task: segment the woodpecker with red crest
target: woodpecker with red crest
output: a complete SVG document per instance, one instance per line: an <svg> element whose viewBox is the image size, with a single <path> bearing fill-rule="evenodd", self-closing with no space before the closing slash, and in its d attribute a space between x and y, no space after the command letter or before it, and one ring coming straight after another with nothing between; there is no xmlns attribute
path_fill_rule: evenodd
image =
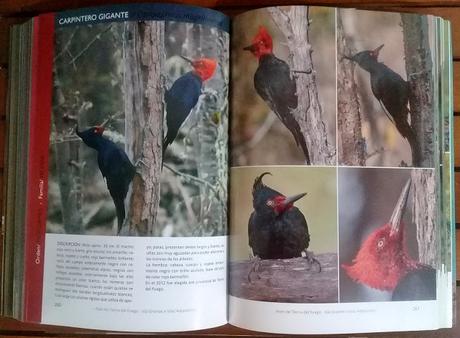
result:
<svg viewBox="0 0 460 338"><path fill-rule="evenodd" d="M117 234L119 234L125 218L125 208L124 203L130 184L133 179L136 172L135 166L130 161L126 153L113 142L103 136L104 128L101 126L93 127L84 131L79 131L77 125L76 133L83 141L88 146L96 150L98 154L97 157L98 165L102 175L106 180L107 187L115 205L118 224L118 229Z"/></svg>
<svg viewBox="0 0 460 338"><path fill-rule="evenodd" d="M410 111L408 107L409 101L410 88L408 82L402 79L402 77L384 64L378 61L379 52L384 46L383 44L373 50L368 50L362 51L350 57L345 55L344 58L356 62L359 66L370 74L370 81L372 93L379 102L386 115L395 126L400 134L407 139L413 151L417 149L416 144L416 136L414 131L409 123Z"/></svg>
<svg viewBox="0 0 460 338"><path fill-rule="evenodd" d="M392 300L427 300L436 298L436 270L411 258L408 252L405 241L404 226L401 221L406 205L411 182L407 181L399 197L389 222L376 229L365 239L351 265L341 264L348 276L354 281L372 288L392 292Z"/></svg>
<svg viewBox="0 0 460 338"><path fill-rule="evenodd" d="M321 270L320 263L307 251L310 241L310 237L306 220L303 214L298 208L294 206L294 202L304 197L307 193L302 193L287 197L264 184L262 180L265 175L272 175L268 172L264 172L255 179L252 190L254 211L250 214L248 229L249 245L251 248L257 264L259 259L285 259L305 256L311 264L316 264L318 269ZM253 267L249 274L257 269Z"/></svg>
<svg viewBox="0 0 460 338"><path fill-rule="evenodd" d="M214 74L217 64L216 60L209 58L201 58L193 60L180 56L185 60L192 65L193 70L183 75L176 80L171 87L165 94L167 133L163 142L163 157L168 146L173 142L177 135L180 128L190 114L192 110L196 105L201 94L204 81L209 80Z"/></svg>
<svg viewBox="0 0 460 338"><path fill-rule="evenodd" d="M297 109L298 101L296 83L293 77L290 68L286 62L276 57L273 53L273 41L271 36L264 26L260 26L258 32L253 39L253 43L243 49L252 53L258 59L259 65L254 76L254 86L257 93L290 131L294 137L297 145L301 147L306 158L306 162L310 164L309 152L299 125L292 114L292 110Z"/></svg>

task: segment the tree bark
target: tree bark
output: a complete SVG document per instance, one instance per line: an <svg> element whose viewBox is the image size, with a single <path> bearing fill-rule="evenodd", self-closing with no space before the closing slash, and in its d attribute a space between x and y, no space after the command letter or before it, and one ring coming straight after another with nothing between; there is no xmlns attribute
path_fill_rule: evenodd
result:
<svg viewBox="0 0 460 338"><path fill-rule="evenodd" d="M348 60L344 60L343 56L355 55L355 51L352 47L352 42L345 35L343 28L340 9L337 12L337 60L338 64L337 69L337 104L338 114L337 118L338 128L338 143L339 163L343 165L353 165L364 166L366 161L365 144L365 140L362 135L361 126L361 114L356 82L354 76L355 63Z"/></svg>
<svg viewBox="0 0 460 338"><path fill-rule="evenodd" d="M412 154L413 166L424 167L434 167L434 137L435 133L433 120L434 102L432 64L429 41L428 17L411 14L401 14L404 40L405 64L408 81L410 88L410 95L409 99L410 109L411 125L416 135L416 140L415 144L411 144Z"/></svg>
<svg viewBox="0 0 460 338"><path fill-rule="evenodd" d="M124 79L125 139L125 149L128 155L137 164L137 172L133 180L127 200L128 205L124 227L128 226L130 235L149 236L154 234L154 228L160 197L160 180L162 161L162 144L164 82L161 72L164 62L164 21L151 21L147 22L125 22L124 47Z"/></svg>
<svg viewBox="0 0 460 338"><path fill-rule="evenodd" d="M63 225L66 234L83 234L85 230L83 226L82 211L82 199L81 186L82 176L81 167L77 165L71 165L72 160L78 162L80 158L79 154L81 142L74 142L69 141L65 142L56 142L54 146L55 148L55 162L61 199L61 209ZM54 136L63 139L68 136L69 130L74 130L75 126L75 122L64 118L67 112L66 105L66 100L58 84L54 88L55 98L53 113L53 118ZM77 116L82 113L78 111Z"/></svg>
<svg viewBox="0 0 460 338"><path fill-rule="evenodd" d="M413 206L412 214L413 220L417 227L417 237L419 260L421 263L429 265L435 268L439 268L439 257L438 253L439 245L439 238L436 224L439 224L438 213L438 205L436 197L436 192L435 175L434 170L422 170L412 170L411 174Z"/></svg>
<svg viewBox="0 0 460 338"><path fill-rule="evenodd" d="M228 75L226 66L229 62L229 42L228 35L215 29L216 36L215 40L220 44L217 56L219 66L216 70L219 74L220 81L216 82L221 88L206 89L201 99L197 111L198 121L196 129L194 144L196 153L197 177L210 185L200 184L201 208L200 222L204 226L202 235L214 235L226 233L227 215L226 205L227 197L227 189L226 185L228 172L228 120L227 116L228 104Z"/></svg>
<svg viewBox="0 0 460 338"><path fill-rule="evenodd" d="M312 51L312 47L309 43L308 34L309 23L308 14L309 7L305 6L290 6L288 7L273 7L267 9L270 13L275 23L284 35L290 52L288 62L290 66L291 70L308 72L308 74L300 73L295 75L297 90L298 102L298 106L292 113L300 128L308 149L311 164L320 165L330 165L335 164L336 158L336 154L335 145L331 143L328 139L327 129L322 115L323 113L319 100L314 68L311 55Z"/></svg>

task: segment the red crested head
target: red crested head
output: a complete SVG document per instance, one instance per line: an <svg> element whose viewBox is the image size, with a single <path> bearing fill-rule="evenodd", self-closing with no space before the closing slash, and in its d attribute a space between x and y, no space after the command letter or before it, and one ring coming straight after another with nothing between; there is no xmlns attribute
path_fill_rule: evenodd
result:
<svg viewBox="0 0 460 338"><path fill-rule="evenodd" d="M259 59L261 56L273 53L273 41L271 36L267 30L264 26L260 26L258 32L253 39L252 44L243 49L250 51L253 55Z"/></svg>
<svg viewBox="0 0 460 338"><path fill-rule="evenodd" d="M268 217L276 217L292 208L295 202L300 199L306 195L306 193L303 193L287 197L275 190L271 188L264 184L262 180L265 175L271 175L271 172L264 172L259 176L255 179L252 192L253 196L253 204L254 208L260 215L264 215Z"/></svg>
<svg viewBox="0 0 460 338"><path fill-rule="evenodd" d="M306 193L302 193L300 194L299 194L287 197L283 195L278 195L271 199L267 199L266 205L273 210L276 215L279 215L290 209L294 206L294 202L298 200L306 195Z"/></svg>
<svg viewBox="0 0 460 338"><path fill-rule="evenodd" d="M209 79L214 75L217 65L217 61L213 59L209 58L201 58L194 60L192 60L186 57L182 56L181 55L182 58L191 64L193 68L193 72L200 77L202 81L205 81Z"/></svg>
<svg viewBox="0 0 460 338"><path fill-rule="evenodd" d="M404 227L401 221L402 214L405 206L410 185L410 181L408 181L401 194L389 222L378 228L371 233L362 244L358 252L351 265L341 264L342 267L351 279L376 289L391 291L395 288L400 280L410 271L417 268L419 263L410 257L404 241Z"/></svg>
<svg viewBox="0 0 460 338"><path fill-rule="evenodd" d="M94 130L93 128L95 134L98 134L102 136L103 133L105 129L103 126L96 126L95 128L94 126Z"/></svg>
<svg viewBox="0 0 460 338"><path fill-rule="evenodd" d="M408 272L417 267L417 263L410 258L404 243L404 237L402 228L397 232L391 234L391 224L388 223L378 228L368 236L362 245L353 261L352 265L342 264L342 267L351 279L376 289L392 291L396 287L398 283Z"/></svg>

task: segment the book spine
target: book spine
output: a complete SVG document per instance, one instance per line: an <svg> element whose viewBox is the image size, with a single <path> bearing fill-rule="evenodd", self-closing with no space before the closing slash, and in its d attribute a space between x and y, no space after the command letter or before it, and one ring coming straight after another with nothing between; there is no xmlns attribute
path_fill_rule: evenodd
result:
<svg viewBox="0 0 460 338"><path fill-rule="evenodd" d="M30 112L30 139L28 157L26 226L25 237L25 263L24 286L24 320L30 322L41 322L44 256L44 251L46 224L47 206L49 138L52 107L52 94L53 90L52 79L54 48L54 14L45 14L34 19L33 29L31 89Z"/></svg>

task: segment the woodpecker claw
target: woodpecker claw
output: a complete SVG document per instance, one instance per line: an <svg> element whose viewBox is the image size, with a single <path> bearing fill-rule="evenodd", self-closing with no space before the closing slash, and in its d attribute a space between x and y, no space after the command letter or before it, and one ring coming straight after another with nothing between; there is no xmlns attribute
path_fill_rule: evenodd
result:
<svg viewBox="0 0 460 338"><path fill-rule="evenodd" d="M306 250L305 250L303 251L302 252L302 257L305 258L310 265L309 270L313 268L311 267L314 267L314 271L318 273L321 272L322 268L320 262L315 258L313 253Z"/></svg>
<svg viewBox="0 0 460 338"><path fill-rule="evenodd" d="M134 165L137 169L141 163L143 165L146 166L146 163L141 159L143 158L141 158L137 160Z"/></svg>
<svg viewBox="0 0 460 338"><path fill-rule="evenodd" d="M256 256L253 257L252 262L251 268L247 276L248 282L252 284L253 280L251 277L252 274L255 273L258 280L261 277L258 275L258 271L260 266L260 261L261 261L260 257L256 255Z"/></svg>

